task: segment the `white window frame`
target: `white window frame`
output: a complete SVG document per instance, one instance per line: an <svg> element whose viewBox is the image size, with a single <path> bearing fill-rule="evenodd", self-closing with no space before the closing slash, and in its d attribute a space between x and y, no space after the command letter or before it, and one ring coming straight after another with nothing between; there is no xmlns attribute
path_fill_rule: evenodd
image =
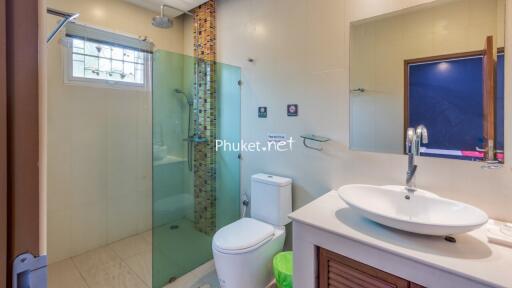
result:
<svg viewBox="0 0 512 288"><path fill-rule="evenodd" d="M139 83L120 81L104 79L99 79L84 77L77 77L73 76L73 50L72 46L70 47L64 47L65 52L64 55L65 58L64 61L65 84L74 85L92 86L102 88L106 88L125 89L145 91L150 90L151 86L151 54L145 52L144 61L144 83Z"/></svg>
<svg viewBox="0 0 512 288"><path fill-rule="evenodd" d="M73 74L73 45L72 43L73 37L63 37L63 45L64 83L70 85L74 85L89 86L101 88L112 88L117 89L147 91L151 90L152 54L149 52L144 52L144 57L143 61L144 69L143 71L144 75L144 83L138 83L104 79L99 79L84 77L75 77ZM83 26L84 31L93 31L93 33L99 32L102 38L111 33L112 39L126 39L127 36L94 28L87 26ZM135 51L139 51L139 49L113 43L110 44L106 41L96 40L93 37L89 38L83 38L84 41L103 43L105 45L117 46L125 47L125 49L131 49ZM80 24L75 24L75 28L81 29ZM130 41L140 41L135 38L131 38Z"/></svg>

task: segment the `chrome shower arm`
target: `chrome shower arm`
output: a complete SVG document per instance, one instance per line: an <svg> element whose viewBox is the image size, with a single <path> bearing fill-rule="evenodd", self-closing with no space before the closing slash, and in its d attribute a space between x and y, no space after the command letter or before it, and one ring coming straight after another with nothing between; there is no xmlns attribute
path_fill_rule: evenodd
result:
<svg viewBox="0 0 512 288"><path fill-rule="evenodd" d="M57 26L50 34L47 39L47 43L51 42L60 30L69 22L75 19L81 15L78 13L70 13L51 8L47 8L47 13L62 18L59 22Z"/></svg>
<svg viewBox="0 0 512 288"><path fill-rule="evenodd" d="M47 12L48 14L63 18L70 18L77 14L78 13L72 13L66 12L59 10L51 8L47 8Z"/></svg>
<svg viewBox="0 0 512 288"><path fill-rule="evenodd" d="M161 7L161 15L163 18L164 14L164 9L166 8L170 8L181 12L191 16L193 16L195 15L189 12L175 7L167 4L162 4Z"/></svg>

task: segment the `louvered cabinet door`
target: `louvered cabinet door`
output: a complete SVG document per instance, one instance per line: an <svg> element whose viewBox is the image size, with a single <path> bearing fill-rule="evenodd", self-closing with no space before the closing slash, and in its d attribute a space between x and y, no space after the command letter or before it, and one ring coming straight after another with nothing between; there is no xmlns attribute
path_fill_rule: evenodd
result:
<svg viewBox="0 0 512 288"><path fill-rule="evenodd" d="M409 288L411 283L404 279L369 266L319 247L318 256L319 288Z"/></svg>

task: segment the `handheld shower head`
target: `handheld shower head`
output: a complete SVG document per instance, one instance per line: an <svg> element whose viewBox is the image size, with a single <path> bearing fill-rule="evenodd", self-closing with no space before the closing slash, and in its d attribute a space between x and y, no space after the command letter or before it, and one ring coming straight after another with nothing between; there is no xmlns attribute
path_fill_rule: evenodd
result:
<svg viewBox="0 0 512 288"><path fill-rule="evenodd" d="M176 94L180 94L184 96L186 100L189 105L193 105L193 98L182 90L180 89L174 89L174 91Z"/></svg>

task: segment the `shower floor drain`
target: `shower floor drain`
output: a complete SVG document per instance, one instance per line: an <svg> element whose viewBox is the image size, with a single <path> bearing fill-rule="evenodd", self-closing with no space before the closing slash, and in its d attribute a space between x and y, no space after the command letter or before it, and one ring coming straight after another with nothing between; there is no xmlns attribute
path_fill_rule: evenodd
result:
<svg viewBox="0 0 512 288"><path fill-rule="evenodd" d="M172 225L168 228L170 228L170 230L174 230L179 229L179 225Z"/></svg>

